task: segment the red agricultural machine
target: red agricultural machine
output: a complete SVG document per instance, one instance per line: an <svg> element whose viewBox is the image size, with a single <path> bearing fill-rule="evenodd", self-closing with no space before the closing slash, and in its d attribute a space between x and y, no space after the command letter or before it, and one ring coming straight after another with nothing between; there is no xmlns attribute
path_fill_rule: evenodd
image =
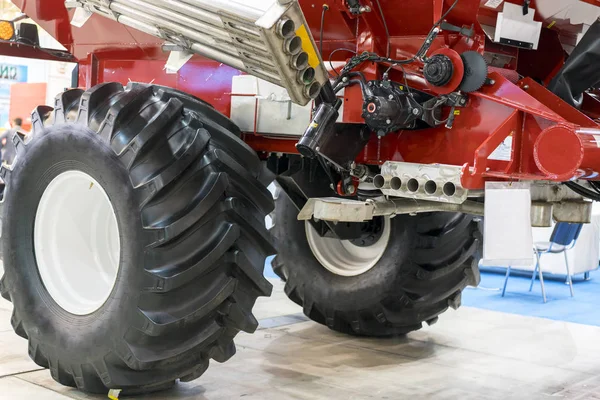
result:
<svg viewBox="0 0 600 400"><path fill-rule="evenodd" d="M56 97L55 105L38 107L32 114L33 134L13 137L17 160L1 169L5 187L2 215L3 296L14 303L13 325L17 334L29 340L29 355L59 382L91 393L117 389L132 393L157 390L200 377L212 359L223 363L235 353L233 339L239 331L253 332L258 324L251 311L258 296L270 295L272 285L262 276L266 257L277 254L272 267L286 283L285 292L312 319L337 331L366 336L401 335L435 322L446 309L460 306L462 289L479 281L478 264L531 259L530 226L550 226L552 221L589 223L592 200L600 200L600 136L599 117L600 5L598 1L508 0L330 0L323 2L297 0L13 0L24 13L63 45L66 50L40 48L36 29L26 22L0 22L0 54L79 63L72 87ZM273 216L271 232L264 227L267 215ZM275 180L274 195L266 188ZM498 239L506 246L498 253Z"/></svg>

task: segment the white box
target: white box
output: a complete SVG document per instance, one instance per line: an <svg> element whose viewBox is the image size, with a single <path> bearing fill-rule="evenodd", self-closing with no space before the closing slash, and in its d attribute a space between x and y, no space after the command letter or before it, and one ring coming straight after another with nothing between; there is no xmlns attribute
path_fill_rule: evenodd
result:
<svg viewBox="0 0 600 400"><path fill-rule="evenodd" d="M523 183L487 182L485 190L484 243L484 252L481 266L530 266L533 261L533 245L531 219L531 197L529 183Z"/></svg>

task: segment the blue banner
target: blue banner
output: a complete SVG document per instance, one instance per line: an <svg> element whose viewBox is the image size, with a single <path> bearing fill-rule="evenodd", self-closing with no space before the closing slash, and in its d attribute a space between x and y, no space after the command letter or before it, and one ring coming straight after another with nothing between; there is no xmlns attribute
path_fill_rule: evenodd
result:
<svg viewBox="0 0 600 400"><path fill-rule="evenodd" d="M28 67L23 65L16 65L0 63L0 82L12 82L10 83L19 82L23 82L23 83L28 81Z"/></svg>

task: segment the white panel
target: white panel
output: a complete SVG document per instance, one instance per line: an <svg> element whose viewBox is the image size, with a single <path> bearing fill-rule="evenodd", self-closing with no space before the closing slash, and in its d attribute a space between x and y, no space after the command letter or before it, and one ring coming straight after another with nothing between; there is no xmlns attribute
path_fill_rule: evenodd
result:
<svg viewBox="0 0 600 400"><path fill-rule="evenodd" d="M533 245L531 221L531 198L529 185L524 183L487 182L485 192L484 244L484 252L481 266L529 266L533 261Z"/></svg>
<svg viewBox="0 0 600 400"><path fill-rule="evenodd" d="M537 49L541 33L542 23L534 21L535 9L529 9L528 15L523 15L522 6L505 2L503 12L498 14L494 42L500 42L501 38L530 43L533 43L533 49Z"/></svg>
<svg viewBox="0 0 600 400"><path fill-rule="evenodd" d="M231 119L245 132L254 132L256 120L256 132L260 134L292 136L302 136L312 119L313 101L306 106L300 106L292 103L286 89L250 75L233 76L232 86ZM343 105L340 111L340 122L343 116Z"/></svg>

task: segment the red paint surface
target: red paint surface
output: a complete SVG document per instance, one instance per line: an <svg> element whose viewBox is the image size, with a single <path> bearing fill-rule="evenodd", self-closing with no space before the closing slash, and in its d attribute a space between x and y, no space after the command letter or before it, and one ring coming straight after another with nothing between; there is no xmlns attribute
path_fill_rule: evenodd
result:
<svg viewBox="0 0 600 400"><path fill-rule="evenodd" d="M523 80L518 85L495 71L490 76L496 83L470 95L467 106L461 109L451 130L441 127L417 131L401 131L382 138L373 137L357 160L362 163L377 164L390 160L424 163L440 163L464 166L463 182L467 187L480 188L486 179L558 179L556 171L571 171L579 177L582 169L600 171L600 166L591 161L600 157L590 138L573 133L581 127L598 127L596 123L579 111L570 107L532 80ZM82 28L74 28L69 23L72 12L65 9L63 0L14 0L15 4L61 42L80 62L80 86L87 87L106 81L117 81L125 84L130 81L151 82L176 88L197 96L211 103L221 112L230 114L232 77L241 72L197 56L176 75L168 75L162 70L167 54L161 51L161 40L96 15ZM331 0L326 14L323 39L325 61L334 49L346 47L358 52L373 51L383 55L389 50L391 57L401 59L408 58L415 54L433 24L454 0L379 0L389 29L390 38L386 33L376 0L363 0L373 11L356 17L347 12L344 0ZM480 24L494 25L498 10L483 7L483 0L461 0L446 19L457 26L474 26L475 36L469 39L453 34L442 33L433 43L430 53L442 49L451 49L459 53L470 50L500 54L510 55L512 61L502 67L515 70L529 68L529 75L547 82L560 68L563 61L562 54L557 54L556 35L545 31L538 52L528 52L487 42ZM271 152L295 152L294 140L245 133L244 140L260 153ZM344 123L362 123L362 97L358 87L349 87L345 93ZM391 70L390 78L401 83L406 79L412 87L422 90L428 90L421 72L422 64L414 63L406 66L406 78L400 69ZM299 0L317 42L320 34L321 4L310 0ZM512 159L508 161L489 160L488 156L510 135L513 139ZM387 66L366 64L361 67L368 79L379 79ZM588 97L583 107L592 115L600 115L600 104L596 98ZM575 148L575 136L580 141L582 150L574 153L558 152L561 143ZM555 134L552 126L569 126L569 133ZM345 61L351 54L337 52L334 61ZM10 50L5 46L0 48L0 53L5 54ZM537 163L535 145L539 138ZM520 5L522 0L506 0Z"/></svg>

